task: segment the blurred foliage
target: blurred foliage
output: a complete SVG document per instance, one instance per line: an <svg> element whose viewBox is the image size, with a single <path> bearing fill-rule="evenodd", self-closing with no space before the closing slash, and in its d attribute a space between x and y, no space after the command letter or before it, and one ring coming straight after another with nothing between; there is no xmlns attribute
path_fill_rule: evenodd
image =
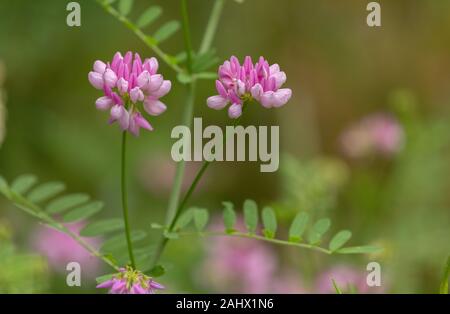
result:
<svg viewBox="0 0 450 314"><path fill-rule="evenodd" d="M44 293L48 287L49 282L47 264L44 258L38 255L19 252L12 242L12 232L11 227L5 220L0 220L0 293Z"/></svg>

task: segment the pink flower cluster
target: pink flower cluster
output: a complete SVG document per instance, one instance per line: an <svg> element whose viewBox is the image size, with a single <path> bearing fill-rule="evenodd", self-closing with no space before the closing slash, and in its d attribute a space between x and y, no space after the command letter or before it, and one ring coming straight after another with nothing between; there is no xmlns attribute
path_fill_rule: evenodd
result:
<svg viewBox="0 0 450 314"><path fill-rule="evenodd" d="M376 154L388 157L393 156L401 150L404 140L404 135L403 128L395 118L390 115L383 113L377 113L368 116L348 128L342 135L340 139L340 143L343 151L346 155L352 158L360 158Z"/></svg>
<svg viewBox="0 0 450 314"><path fill-rule="evenodd" d="M127 267L128 268L121 268L119 273L115 275L112 279L106 281L98 285L97 284L97 288L105 288L110 289L109 293L114 294L153 294L157 290L165 289L162 285L158 283L151 278L145 275L140 272Z"/></svg>
<svg viewBox="0 0 450 314"><path fill-rule="evenodd" d="M110 110L110 123L118 122L122 130L127 130L138 137L140 128L143 128L151 131L152 127L148 121L142 116L137 106L138 103L143 103L144 108L147 113L153 116L159 115L166 110L166 106L159 99L168 93L171 88L171 81L165 80L161 74L157 74L158 68L158 62L156 58L145 59L143 63L138 53L135 53L127 52L124 57L117 51L111 63L106 63L98 60L94 62L93 71L89 72L88 78L90 83L96 88L104 91L104 96L97 99L96 106L99 110Z"/></svg>
<svg viewBox="0 0 450 314"><path fill-rule="evenodd" d="M265 108L281 107L288 102L292 95L291 89L280 87L285 83L287 78L285 72L281 71L278 64L271 65L261 56L258 62L254 65L250 56L246 56L242 66L236 57L232 56L230 60L225 61L219 68L218 73L219 78L216 82L216 88L219 95L209 97L206 104L211 108L218 110L222 109L231 103L228 112L230 118L237 118L241 116L244 103L253 99L257 101Z"/></svg>

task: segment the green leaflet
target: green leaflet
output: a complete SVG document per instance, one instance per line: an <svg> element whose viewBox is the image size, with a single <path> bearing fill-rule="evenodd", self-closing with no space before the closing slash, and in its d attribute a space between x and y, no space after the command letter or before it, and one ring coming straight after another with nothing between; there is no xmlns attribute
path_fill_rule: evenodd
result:
<svg viewBox="0 0 450 314"><path fill-rule="evenodd" d="M84 237L93 237L103 235L108 233L117 231L125 229L124 228L124 223L122 219L118 218L110 218L112 219L107 219L95 222L90 224L85 227L80 231L80 235Z"/></svg>
<svg viewBox="0 0 450 314"><path fill-rule="evenodd" d="M311 231L309 235L309 242L312 244L316 244L320 243L322 236L327 232L331 225L331 221L327 218L323 218L323 219L318 220L313 226Z"/></svg>
<svg viewBox="0 0 450 314"><path fill-rule="evenodd" d="M114 252L118 250L119 249L125 248L127 244L126 242L126 238L124 233L121 233L105 241L100 249L101 252L108 253ZM132 242L136 242L144 239L147 235L145 231L141 230L136 230L131 232L131 240Z"/></svg>
<svg viewBox="0 0 450 314"><path fill-rule="evenodd" d="M173 20L166 23L162 26L154 33L153 38L159 43L169 38L176 32L177 32L180 27L180 23L175 20Z"/></svg>
<svg viewBox="0 0 450 314"><path fill-rule="evenodd" d="M262 217L264 228L264 235L268 238L274 238L277 228L277 223L276 216L274 210L270 207L265 207L262 212Z"/></svg>
<svg viewBox="0 0 450 314"><path fill-rule="evenodd" d="M124 16L128 15L131 11L133 4L134 1L132 0L120 0L119 3L118 8L120 13Z"/></svg>
<svg viewBox="0 0 450 314"><path fill-rule="evenodd" d="M22 175L18 177L12 182L11 186L11 190L18 194L22 195L23 194L27 192L37 181L37 180L36 176L28 174L24 175Z"/></svg>
<svg viewBox="0 0 450 314"><path fill-rule="evenodd" d="M236 222L236 214L233 208L235 208L234 207L233 203L229 202L222 202L223 206L225 207L223 212L223 216L225 228L227 233L231 233L234 231L234 227Z"/></svg>
<svg viewBox="0 0 450 314"><path fill-rule="evenodd" d="M189 208L181 214L179 218L177 220L175 225L174 230L179 230L184 228L191 222L194 217L194 211L197 209L193 208Z"/></svg>
<svg viewBox="0 0 450 314"><path fill-rule="evenodd" d="M53 214L60 213L76 206L82 205L83 203L87 202L90 198L89 196L85 194L77 193L78 194L73 194L62 196L50 202L46 208L46 211L51 214Z"/></svg>
<svg viewBox="0 0 450 314"><path fill-rule="evenodd" d="M335 235L330 242L329 247L330 251L334 252L335 251L339 249L343 246L348 242L352 235L352 233L348 230L342 230Z"/></svg>
<svg viewBox="0 0 450 314"><path fill-rule="evenodd" d="M246 200L243 205L244 209L244 218L247 229L250 233L255 233L257 227L258 221L258 208L256 202L252 200Z"/></svg>
<svg viewBox="0 0 450 314"><path fill-rule="evenodd" d="M161 7L157 6L152 6L142 13L137 22L137 25L140 29L149 25L153 22L161 15L162 11Z"/></svg>
<svg viewBox="0 0 450 314"><path fill-rule="evenodd" d="M61 182L48 182L38 186L35 188L28 194L27 199L33 203L37 203L45 201L55 196L65 190L65 184Z"/></svg>
<svg viewBox="0 0 450 314"><path fill-rule="evenodd" d="M205 209L195 209L194 212L194 222L196 227L199 232L202 232L206 225L209 219L209 214L207 210Z"/></svg>
<svg viewBox="0 0 450 314"><path fill-rule="evenodd" d="M96 201L89 203L80 207L78 207L65 214L63 218L63 221L67 223L72 222L74 222L86 219L90 217L98 212L104 207L104 203L100 201Z"/></svg>
<svg viewBox="0 0 450 314"><path fill-rule="evenodd" d="M378 247L372 246L356 246L354 247L350 247L342 248L336 251L337 253L344 254L365 254L376 253L382 250Z"/></svg>
<svg viewBox="0 0 450 314"><path fill-rule="evenodd" d="M307 224L309 219L309 215L305 212L301 212L297 214L292 223L289 232L289 241L294 242L298 242L300 241L303 234L306 229Z"/></svg>

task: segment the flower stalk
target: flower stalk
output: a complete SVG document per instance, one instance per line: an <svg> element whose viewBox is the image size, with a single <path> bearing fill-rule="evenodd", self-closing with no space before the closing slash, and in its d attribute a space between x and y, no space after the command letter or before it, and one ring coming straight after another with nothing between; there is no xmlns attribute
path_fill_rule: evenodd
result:
<svg viewBox="0 0 450 314"><path fill-rule="evenodd" d="M126 179L126 156L127 132L123 130L122 134L121 157L121 190L122 202L123 216L125 228L125 232L130 262L133 269L136 269L135 259L134 256L131 238L131 234L128 216L128 197Z"/></svg>

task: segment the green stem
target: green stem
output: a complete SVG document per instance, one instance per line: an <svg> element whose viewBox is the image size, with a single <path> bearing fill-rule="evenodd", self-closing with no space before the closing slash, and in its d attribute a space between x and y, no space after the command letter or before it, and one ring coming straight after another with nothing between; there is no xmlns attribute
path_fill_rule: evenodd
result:
<svg viewBox="0 0 450 314"><path fill-rule="evenodd" d="M134 269L136 268L131 239L129 222L128 217L128 199L126 181L126 151L127 135L127 131L123 131L122 137L121 158L121 190L122 200L123 216L125 227L125 232L128 250L130 260L132 268Z"/></svg>
<svg viewBox="0 0 450 314"><path fill-rule="evenodd" d="M199 54L203 54L207 52L209 49L211 45L216 32L217 28L220 18L224 5L224 0L216 0L213 7L206 29L201 45L199 50Z"/></svg>
<svg viewBox="0 0 450 314"><path fill-rule="evenodd" d="M169 203L166 218L166 224L168 225L171 223L175 216L181 192L186 162L182 159L177 165L174 183L171 194L169 199ZM192 122L193 111L195 99L196 84L194 80L188 87L187 103L183 118L183 124L190 128Z"/></svg>
<svg viewBox="0 0 450 314"><path fill-rule="evenodd" d="M104 0L96 0L104 9L106 11L110 14L116 18L136 35L140 39L144 42L146 46L153 50L155 54L167 64L171 68L178 73L182 73L184 69L182 69L172 61L170 56L161 50L154 39L150 37L143 33L141 29L134 24L126 17L122 15L113 7Z"/></svg>
<svg viewBox="0 0 450 314"><path fill-rule="evenodd" d="M189 74L192 74L192 47L191 40L189 23L189 19L187 5L187 1L185 0L181 0L181 12L182 16L183 32L185 47L187 59L187 66Z"/></svg>
<svg viewBox="0 0 450 314"><path fill-rule="evenodd" d="M315 246L310 244L302 243L290 242L272 238L267 238L259 235L251 234L240 232L227 233L221 232L202 232L201 235L208 236L223 236L245 238L258 240L267 242L275 244L293 246L308 249L314 250L323 253L328 254L332 254L331 251L321 247ZM198 235L200 233L189 233L179 233L180 236Z"/></svg>

